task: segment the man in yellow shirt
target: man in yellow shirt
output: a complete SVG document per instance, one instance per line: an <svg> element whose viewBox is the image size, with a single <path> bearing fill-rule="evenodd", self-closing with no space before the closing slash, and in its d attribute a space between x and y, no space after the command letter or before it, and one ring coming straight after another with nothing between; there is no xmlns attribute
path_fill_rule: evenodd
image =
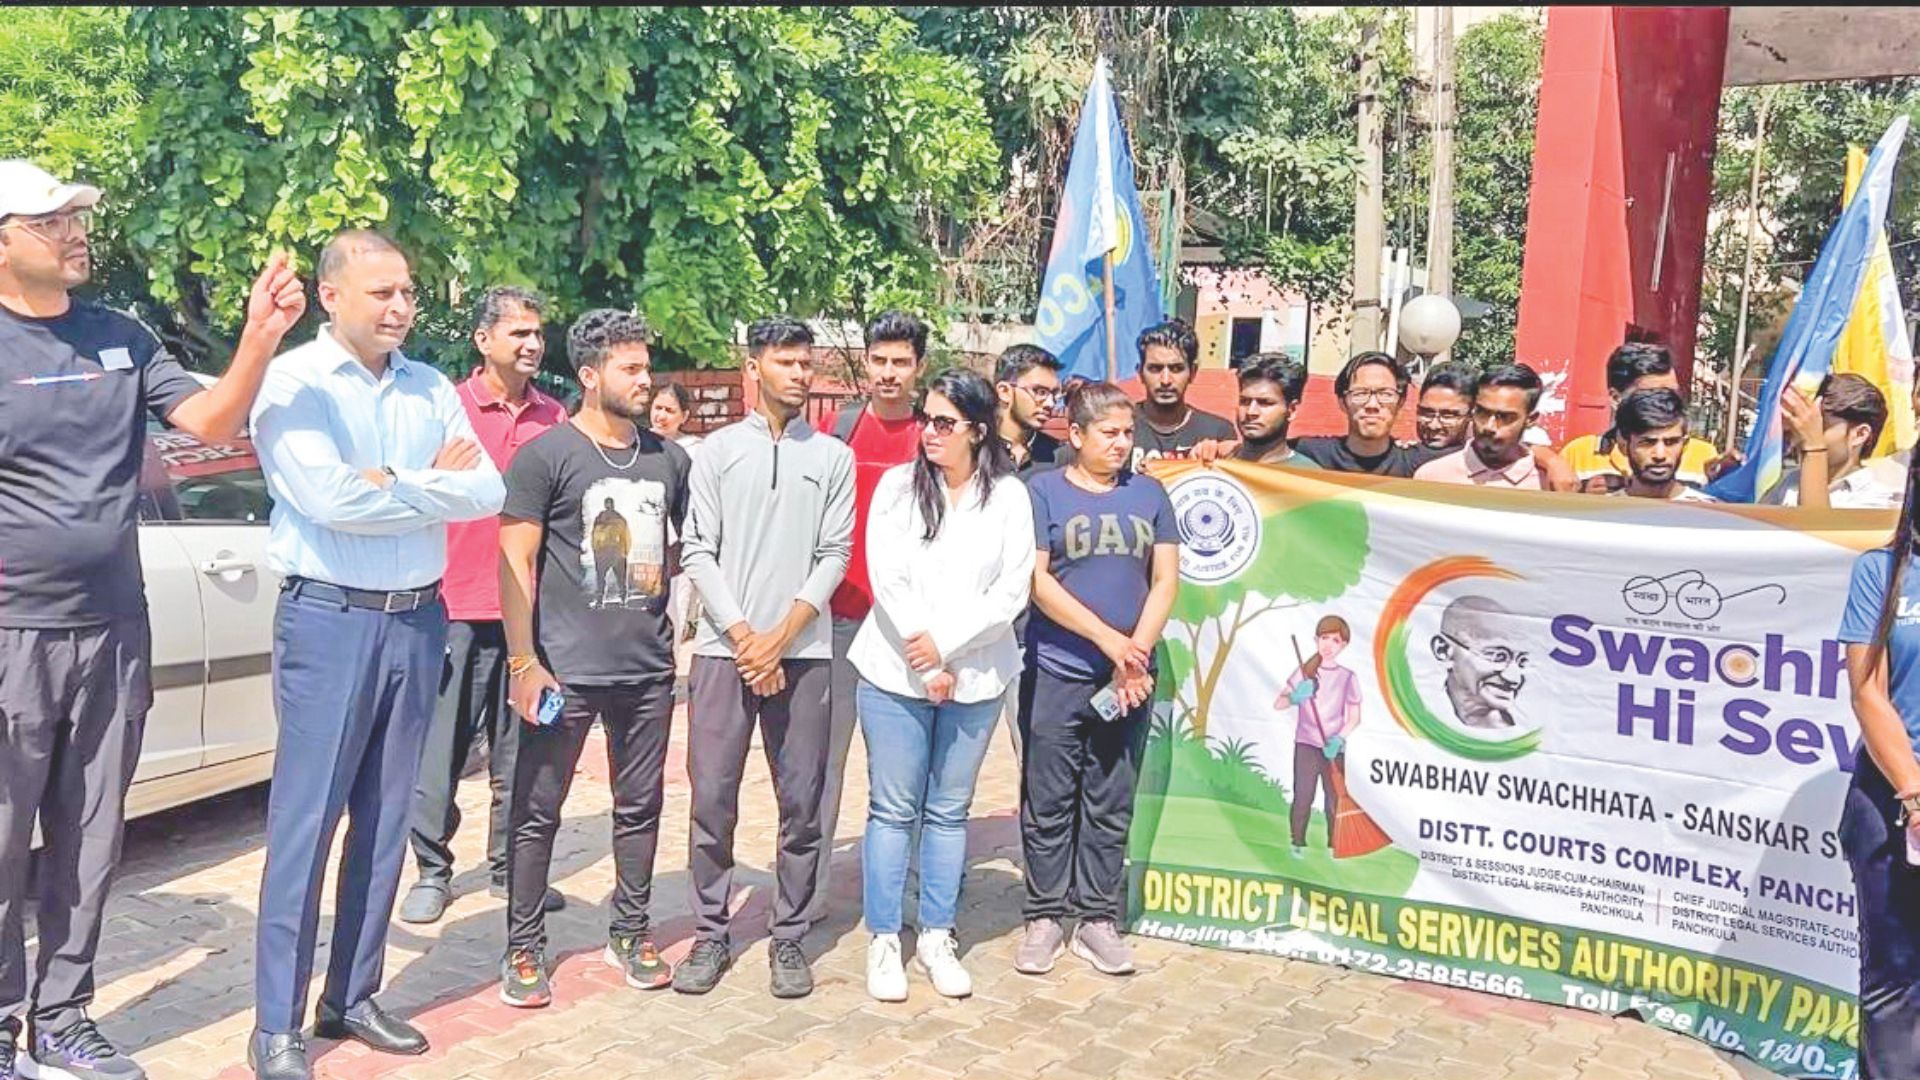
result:
<svg viewBox="0 0 1920 1080"><path fill-rule="evenodd" d="M1669 350L1660 344L1629 342L1614 350L1607 362L1608 391L1616 409L1624 396L1636 391L1663 388L1680 393L1680 385ZM1563 446L1561 453L1580 481L1580 490L1592 493L1607 493L1625 486L1630 473L1627 455L1612 431L1598 435L1585 435ZM1712 442L1689 436L1684 446L1675 479L1691 487L1703 487L1736 459L1722 459Z"/></svg>

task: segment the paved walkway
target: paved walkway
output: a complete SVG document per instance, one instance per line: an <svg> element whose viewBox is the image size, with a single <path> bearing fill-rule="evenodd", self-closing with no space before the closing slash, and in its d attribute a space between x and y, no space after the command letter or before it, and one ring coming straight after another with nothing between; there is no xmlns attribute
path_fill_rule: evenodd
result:
<svg viewBox="0 0 1920 1080"><path fill-rule="evenodd" d="M490 899L475 864L483 845L485 784L476 777L462 785L461 894L437 926L394 925L383 1004L413 1018L434 1043L424 1058L380 1057L353 1045L314 1044L319 1077L415 1080L530 1080L534 1078L917 1077L987 1080L1096 1078L1458 1080L1586 1078L1590 1080L1694 1080L1759 1074L1689 1039L1623 1020L1307 964L1136 939L1141 972L1130 979L1103 978L1069 955L1049 977L1022 977L1010 969L1018 925L1019 872L1013 758L1003 736L987 762L977 802L960 938L977 985L972 1000L947 1002L916 976L907 1003L883 1006L866 997L858 904L858 835L864 812L864 762L857 743L834 857L836 918L808 938L819 987L810 999L781 1003L767 995L765 938L752 942L718 990L702 998L630 990L599 958L612 871L607 842L604 746L591 742L555 854L557 882L572 903L549 921L558 966L553 1007L518 1011L497 1002L495 976L504 934L503 902ZM252 789L133 824L101 954L98 1020L160 1080L239 1079L250 1021L254 908L263 859L264 789ZM656 886L655 917L671 961L685 956L690 925L685 896L687 805L682 713L676 729ZM771 788L757 754L743 795L740 934L764 934L774 828Z"/></svg>

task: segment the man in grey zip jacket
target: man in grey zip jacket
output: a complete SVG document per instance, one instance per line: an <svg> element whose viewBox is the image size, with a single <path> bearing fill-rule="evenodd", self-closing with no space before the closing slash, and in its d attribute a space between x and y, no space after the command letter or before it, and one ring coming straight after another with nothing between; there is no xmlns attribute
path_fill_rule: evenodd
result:
<svg viewBox="0 0 1920 1080"><path fill-rule="evenodd" d="M728 927L739 792L754 725L759 724L777 795L780 822L770 960L772 993L780 998L805 996L813 985L801 944L825 846L819 808L829 752L831 629L822 614L845 573L851 551L855 506L854 459L845 444L811 428L802 417L813 377L812 335L803 322L776 316L750 326L745 376L758 385L758 406L745 419L708 435L691 476L682 562L704 605L690 672L688 766L692 789L690 900L696 922L695 947L676 972L674 989L690 994L711 991L730 962Z"/></svg>

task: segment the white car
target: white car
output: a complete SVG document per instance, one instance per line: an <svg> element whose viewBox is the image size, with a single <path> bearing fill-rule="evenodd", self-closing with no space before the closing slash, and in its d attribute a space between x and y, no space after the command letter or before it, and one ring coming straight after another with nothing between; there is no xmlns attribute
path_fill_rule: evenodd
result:
<svg viewBox="0 0 1920 1080"><path fill-rule="evenodd" d="M139 543L152 631L152 670L155 698L126 811L131 818L263 781L270 777L277 729L271 691L271 641L279 580L265 562L271 497L249 439L213 445L157 426L151 429L141 478Z"/></svg>

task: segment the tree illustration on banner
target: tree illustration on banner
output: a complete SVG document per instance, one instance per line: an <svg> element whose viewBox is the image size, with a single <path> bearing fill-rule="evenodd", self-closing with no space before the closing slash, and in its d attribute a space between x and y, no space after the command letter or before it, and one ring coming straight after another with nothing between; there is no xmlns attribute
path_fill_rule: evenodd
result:
<svg viewBox="0 0 1920 1080"><path fill-rule="evenodd" d="M1368 521L1363 507L1350 499L1324 498L1285 507L1264 518L1260 550L1247 568L1231 580L1209 587L1182 582L1161 647L1166 699L1173 703L1176 727L1182 720L1197 738L1205 738L1212 699L1228 659L1246 629L1268 613L1335 598L1358 583L1368 552Z"/></svg>

